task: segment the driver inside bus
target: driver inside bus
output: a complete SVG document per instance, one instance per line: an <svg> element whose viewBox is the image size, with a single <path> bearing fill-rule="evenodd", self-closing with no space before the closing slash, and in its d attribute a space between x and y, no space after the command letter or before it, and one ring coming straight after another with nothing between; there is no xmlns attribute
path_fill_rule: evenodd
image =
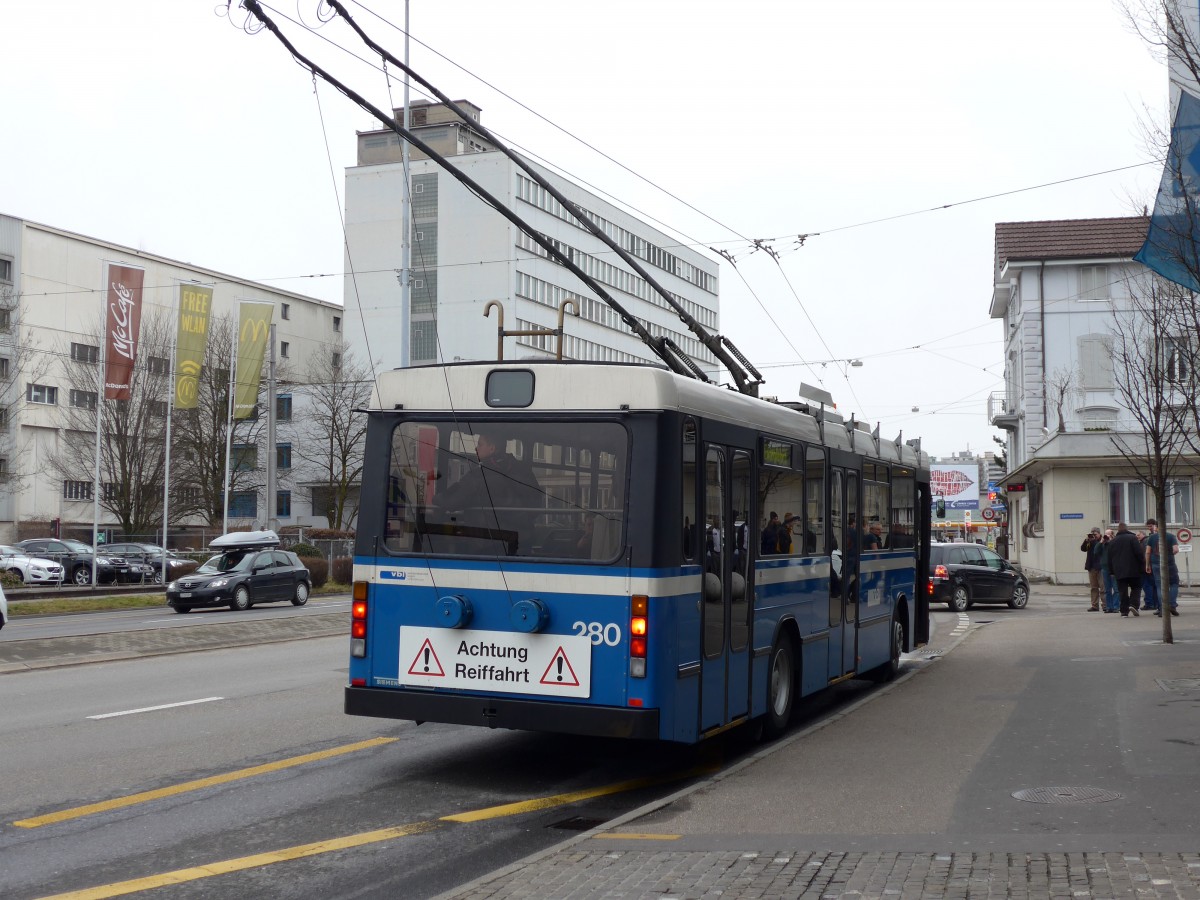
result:
<svg viewBox="0 0 1200 900"><path fill-rule="evenodd" d="M439 500L446 511L473 508L485 510L484 520L473 524L521 533L519 544L528 554L532 540L533 514L528 511L543 507L543 493L528 459L519 460L507 451L507 439L496 429L480 429L475 449L478 465L472 466L460 480L448 488ZM516 545L510 545L510 553L516 553Z"/></svg>

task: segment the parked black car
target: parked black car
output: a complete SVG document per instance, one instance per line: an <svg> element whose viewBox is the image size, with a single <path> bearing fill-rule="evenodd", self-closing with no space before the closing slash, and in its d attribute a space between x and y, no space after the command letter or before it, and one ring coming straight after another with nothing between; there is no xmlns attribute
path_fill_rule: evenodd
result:
<svg viewBox="0 0 1200 900"><path fill-rule="evenodd" d="M110 554L124 558L131 563L141 564L149 568L145 576L147 581L151 581L155 584L163 584L162 567L164 549L157 545L138 542L114 542L105 546L105 551ZM196 569L198 564L194 561L180 556L171 551L166 551L167 571L167 582L172 581Z"/></svg>
<svg viewBox="0 0 1200 900"><path fill-rule="evenodd" d="M278 548L279 539L272 531L235 533L223 536L210 543L210 549L221 551L193 572L169 583L166 593L168 604L178 613L186 613L199 607L227 606L234 610L245 610L258 603L288 601L297 606L305 605L311 590L311 578L307 569L295 554Z"/></svg>
<svg viewBox="0 0 1200 900"><path fill-rule="evenodd" d="M48 538L50 539L29 539L18 542L16 546L33 556L49 559L62 565L68 581L80 586L90 585L92 576L93 550L91 546L77 540ZM96 557L97 583L108 584L131 581L129 562L119 557L111 557L102 552Z"/></svg>
<svg viewBox="0 0 1200 900"><path fill-rule="evenodd" d="M945 602L954 611L964 611L979 603L1005 603L1012 609L1022 609L1028 604L1029 584L1025 576L1007 561L983 545L967 543L935 543L931 545L930 568L930 603Z"/></svg>

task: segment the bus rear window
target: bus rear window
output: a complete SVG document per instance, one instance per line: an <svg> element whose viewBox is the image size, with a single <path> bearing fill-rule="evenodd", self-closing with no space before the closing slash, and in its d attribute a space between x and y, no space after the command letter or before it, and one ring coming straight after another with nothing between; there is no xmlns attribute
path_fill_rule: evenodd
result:
<svg viewBox="0 0 1200 900"><path fill-rule="evenodd" d="M459 422L401 422L392 435L385 544L392 552L479 557L510 556L609 561L619 553L625 528L625 491L629 436L623 426L609 422Z"/></svg>

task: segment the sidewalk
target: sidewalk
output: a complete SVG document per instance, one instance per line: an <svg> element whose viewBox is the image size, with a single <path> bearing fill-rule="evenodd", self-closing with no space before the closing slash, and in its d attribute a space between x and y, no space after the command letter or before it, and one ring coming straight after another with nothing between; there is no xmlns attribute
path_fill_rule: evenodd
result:
<svg viewBox="0 0 1200 900"><path fill-rule="evenodd" d="M1162 619L1144 613L1140 618L1088 614L1086 587L1040 585L1025 612L978 606L957 619L943 613L931 645L906 660L901 678L817 724L801 729L704 782L445 894L441 898L820 898L1147 897L1200 898L1200 604L1183 598L1173 625L1175 644L1162 644Z"/></svg>

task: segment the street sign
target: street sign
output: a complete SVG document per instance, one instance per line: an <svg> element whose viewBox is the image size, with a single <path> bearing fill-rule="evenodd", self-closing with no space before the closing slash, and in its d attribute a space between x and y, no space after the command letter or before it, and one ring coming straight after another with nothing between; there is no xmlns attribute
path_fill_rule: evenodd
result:
<svg viewBox="0 0 1200 900"><path fill-rule="evenodd" d="M1177 533L1178 540L1184 544L1191 542L1192 534L1190 530L1186 528L1180 528Z"/></svg>
<svg viewBox="0 0 1200 900"><path fill-rule="evenodd" d="M968 510L964 512L964 525L969 527L972 523L972 519L971 512Z"/></svg>
<svg viewBox="0 0 1200 900"><path fill-rule="evenodd" d="M991 520L995 518L995 511L990 508L985 508L982 512L982 517L986 520Z"/></svg>
<svg viewBox="0 0 1200 900"><path fill-rule="evenodd" d="M1194 548L1189 542L1185 544L1179 544L1179 552L1187 553L1188 552L1192 552Z"/></svg>

